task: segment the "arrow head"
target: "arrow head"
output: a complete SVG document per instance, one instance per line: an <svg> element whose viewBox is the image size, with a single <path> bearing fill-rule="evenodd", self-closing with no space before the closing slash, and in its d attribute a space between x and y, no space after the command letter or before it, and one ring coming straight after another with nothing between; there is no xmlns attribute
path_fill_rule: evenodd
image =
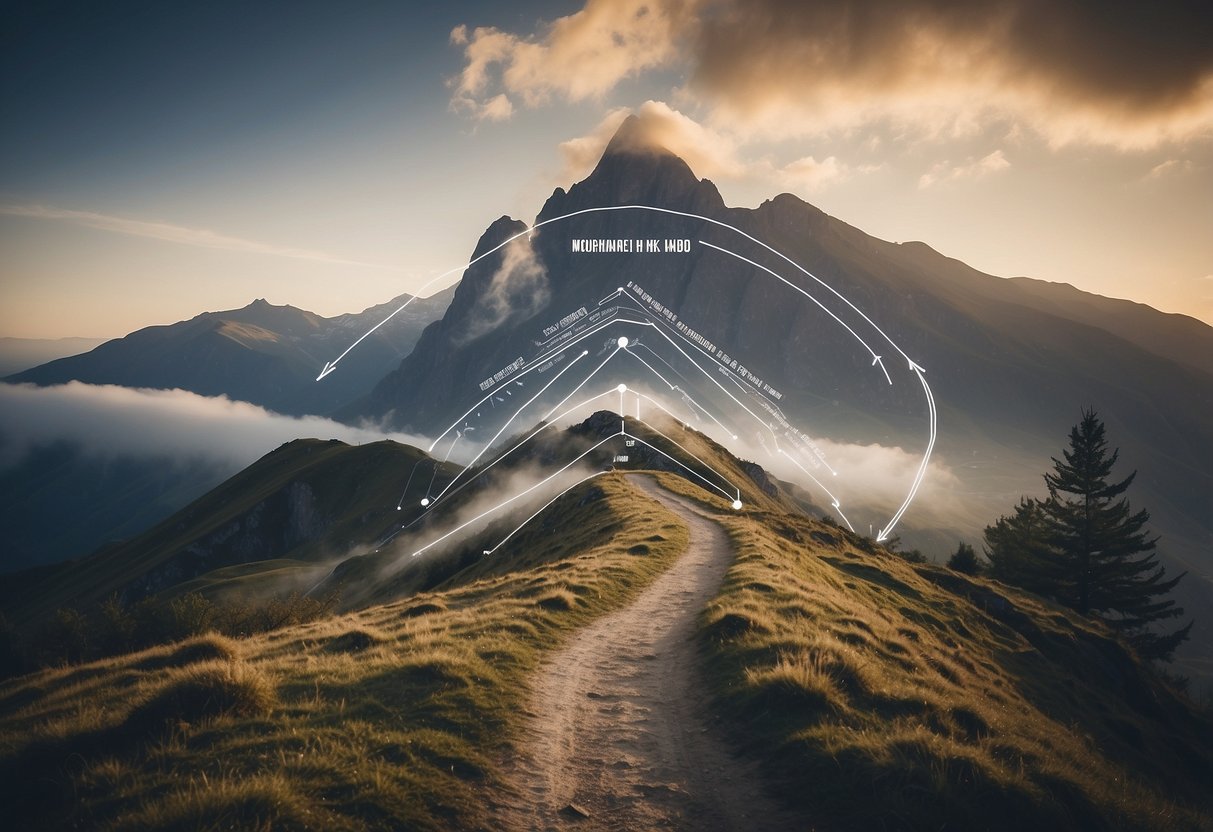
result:
<svg viewBox="0 0 1213 832"><path fill-rule="evenodd" d="M878 355L875 355L872 362L872 366L875 366L876 364L881 362L882 356Z"/></svg>
<svg viewBox="0 0 1213 832"><path fill-rule="evenodd" d="M926 372L924 368L919 365L912 360L908 360L909 368L912 371L921 373Z"/></svg>
<svg viewBox="0 0 1213 832"><path fill-rule="evenodd" d="M884 541L888 538L887 530L883 530L876 536L876 542L880 543Z"/></svg>
<svg viewBox="0 0 1213 832"><path fill-rule="evenodd" d="M336 369L337 363L335 362L327 362L322 370L316 379L317 382L321 380L331 373Z"/></svg>

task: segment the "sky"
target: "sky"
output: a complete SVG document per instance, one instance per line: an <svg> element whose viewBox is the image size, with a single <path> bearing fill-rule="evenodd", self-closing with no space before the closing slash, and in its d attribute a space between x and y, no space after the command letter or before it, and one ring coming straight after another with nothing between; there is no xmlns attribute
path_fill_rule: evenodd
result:
<svg viewBox="0 0 1213 832"><path fill-rule="evenodd" d="M1040 278L1213 321L1213 12L1204 0L1160 3L1066 0L592 0L498 3L305 2L28 2L7 2L0 51L0 337L111 337L264 298L328 315L360 310L410 291L431 294L457 278L433 279L466 260L487 224L504 214L531 221L551 191L586 176L616 124L635 112L733 204L752 207L785 190L876 236L895 241L919 240L991 274Z"/></svg>

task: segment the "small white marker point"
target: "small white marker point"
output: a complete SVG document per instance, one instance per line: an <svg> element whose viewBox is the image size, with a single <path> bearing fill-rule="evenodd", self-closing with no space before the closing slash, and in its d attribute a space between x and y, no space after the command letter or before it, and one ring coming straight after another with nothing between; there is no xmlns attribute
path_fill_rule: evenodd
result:
<svg viewBox="0 0 1213 832"><path fill-rule="evenodd" d="M622 349L627 347L629 343L629 339L625 336L618 337L617 343L618 347Z"/></svg>
<svg viewBox="0 0 1213 832"><path fill-rule="evenodd" d="M622 393L626 392L627 388L626 384L625 384L620 383L616 388L618 392Z"/></svg>
<svg viewBox="0 0 1213 832"><path fill-rule="evenodd" d="M740 510L744 504L739 500L734 500L731 507L735 510Z"/></svg>
<svg viewBox="0 0 1213 832"><path fill-rule="evenodd" d="M421 500L420 504L424 507L428 506L430 503L430 499L427 497Z"/></svg>

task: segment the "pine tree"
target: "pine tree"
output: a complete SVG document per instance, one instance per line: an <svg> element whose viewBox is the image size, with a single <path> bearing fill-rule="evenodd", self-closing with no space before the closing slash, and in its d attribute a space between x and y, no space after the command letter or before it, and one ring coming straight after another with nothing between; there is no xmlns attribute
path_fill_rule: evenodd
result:
<svg viewBox="0 0 1213 832"><path fill-rule="evenodd" d="M976 575L981 569L981 565L972 546L968 543L960 542L956 551L952 554L947 562L947 567L955 571L970 575Z"/></svg>
<svg viewBox="0 0 1213 832"><path fill-rule="evenodd" d="M1063 460L1053 459L1054 470L1044 476L1051 497L1039 506L1044 518L1046 548L1037 540L1031 554L1048 559L1051 548L1058 568L1040 573L1043 584L1052 584L1049 593L1083 614L1099 613L1147 658L1167 659L1188 636L1192 623L1166 636L1150 631L1151 625L1184 614L1174 600L1164 598L1184 575L1168 580L1155 555L1157 540L1145 528L1150 516L1145 509L1134 513L1123 495L1135 478L1136 472L1118 482L1108 482L1120 452L1108 450L1104 426L1093 411L1084 411L1081 422L1070 431L1070 448L1063 451Z"/></svg>
<svg viewBox="0 0 1213 832"><path fill-rule="evenodd" d="M990 576L1006 583L1019 586L1042 595L1057 596L1061 578L1058 554L1048 543L1046 519L1041 501L1023 497L1011 516L999 518L994 525L987 527L984 532L985 545L984 550L990 564L988 572Z"/></svg>

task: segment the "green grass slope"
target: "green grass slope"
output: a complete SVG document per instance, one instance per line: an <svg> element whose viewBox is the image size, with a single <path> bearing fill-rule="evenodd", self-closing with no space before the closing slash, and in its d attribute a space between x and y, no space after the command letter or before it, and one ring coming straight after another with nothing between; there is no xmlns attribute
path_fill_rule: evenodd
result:
<svg viewBox="0 0 1213 832"><path fill-rule="evenodd" d="M1098 623L1002 584L928 564L913 564L839 528L797 515L764 512L718 513L739 555L720 594L702 616L701 635L720 710L742 748L761 759L775 790L827 829L1213 829L1213 723L1193 710ZM666 478L666 485L693 494L683 483Z"/></svg>

